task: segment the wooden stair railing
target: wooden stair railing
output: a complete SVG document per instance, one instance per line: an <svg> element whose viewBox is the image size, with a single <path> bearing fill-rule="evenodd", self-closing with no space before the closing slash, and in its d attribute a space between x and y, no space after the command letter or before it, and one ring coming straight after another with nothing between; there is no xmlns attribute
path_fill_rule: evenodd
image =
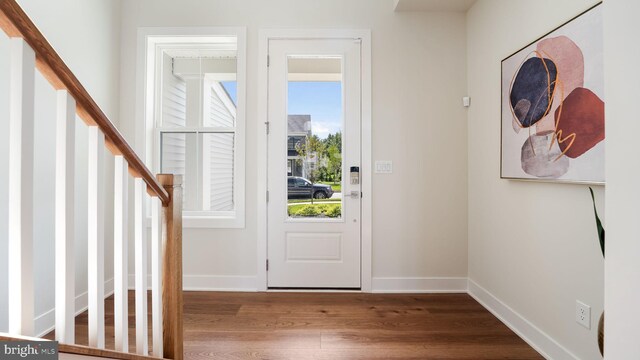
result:
<svg viewBox="0 0 640 360"><path fill-rule="evenodd" d="M114 181L114 272L115 351L128 352L128 310L127 299L128 283L127 254L128 214L128 176L134 177L134 219L136 315L136 353L148 356L147 293L147 246L145 208L145 195L151 196L151 250L152 340L154 356L179 360L183 358L182 347L182 196L180 176L161 174L156 179L15 0L0 0L0 28L10 37L9 168L9 335L34 336L33 247L33 183L35 68L40 71L57 92L55 200L56 314L56 339L62 344L74 345L75 284L74 253L74 184L75 114L79 116L89 128L88 162L87 227L89 346L96 349L105 349L104 302L104 214L102 209L105 195L102 191L104 183L104 146L115 156Z"/></svg>

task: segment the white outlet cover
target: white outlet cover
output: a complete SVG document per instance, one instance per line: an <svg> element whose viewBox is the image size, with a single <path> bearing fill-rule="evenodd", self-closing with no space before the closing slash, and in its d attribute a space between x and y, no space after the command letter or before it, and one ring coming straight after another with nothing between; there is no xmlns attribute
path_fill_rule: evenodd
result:
<svg viewBox="0 0 640 360"><path fill-rule="evenodd" d="M375 161L375 173L384 174L389 174L393 173L393 165L392 161Z"/></svg>
<svg viewBox="0 0 640 360"><path fill-rule="evenodd" d="M576 310L575 312L576 322L589 330L591 327L591 307L577 300L576 301Z"/></svg>

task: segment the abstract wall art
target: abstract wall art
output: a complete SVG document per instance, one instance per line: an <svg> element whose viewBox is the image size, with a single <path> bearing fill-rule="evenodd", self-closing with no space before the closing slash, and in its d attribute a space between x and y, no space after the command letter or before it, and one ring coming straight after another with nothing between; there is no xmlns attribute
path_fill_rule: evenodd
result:
<svg viewBox="0 0 640 360"><path fill-rule="evenodd" d="M562 182L604 183L605 120L604 102L603 47L602 7L598 4L590 9L506 58L502 62L501 173L501 177L507 179L548 180Z"/></svg>

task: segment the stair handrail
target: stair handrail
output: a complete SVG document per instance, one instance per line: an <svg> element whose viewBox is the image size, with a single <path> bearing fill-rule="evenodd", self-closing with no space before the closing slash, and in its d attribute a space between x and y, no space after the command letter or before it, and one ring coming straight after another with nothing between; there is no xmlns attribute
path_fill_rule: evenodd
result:
<svg viewBox="0 0 640 360"><path fill-rule="evenodd" d="M151 196L152 242L152 318L154 354L164 359L183 360L182 295L182 180L180 175L166 174L153 175L61 58L15 0L0 0L0 27L12 40L12 60L15 54L19 65L12 74L17 80L17 100L11 106L20 106L23 99L28 106L33 106L33 89L23 85L34 78L19 66L27 64L33 72L33 64L58 93L59 110L56 125L69 126L78 114L89 128L90 156L94 156L94 169L89 168L89 217L96 221L89 226L89 255L94 257L90 267L95 276L89 280L89 286L94 285L94 298L89 297L89 315L94 314L93 332L89 336L89 347L78 347L70 343L68 349L91 349L97 356L110 357L104 350L104 272L98 270L105 265L94 259L104 254L97 250L104 245L103 235L97 236L101 228L97 223L102 214L99 210L98 184L102 176L99 169L103 159L103 143L115 157L116 165L115 196L126 201L116 200L115 213L126 220L127 172L134 178L134 212L136 255L135 287L137 312L136 324L136 350L143 356L148 354L147 333L147 246L146 237L142 229L146 227L142 203L145 190ZM16 308L13 335L32 331L34 319L32 310L24 310L22 299L33 299L32 272L21 265L32 263L33 253L22 249L32 249L33 238L31 234L24 235L15 229L30 228L33 224L33 209L23 212L20 204L30 201L33 189L22 191L22 184L34 175L19 168L9 180L10 190L13 183L17 193L10 205L19 210L10 224L10 248L19 256L9 267L9 274L15 274L14 279L26 278L26 282L16 281L17 290L8 303ZM21 126L26 122L28 127L33 125L33 114L12 114L9 129L16 128L18 149L10 159L10 164L22 164L22 140L28 146L34 147L33 136L22 134ZM117 225L120 253L116 263L126 264L126 228L120 221ZM120 303L127 304L127 276L126 265L120 265L123 270L119 277L126 279L114 285ZM73 219L73 208L66 206L69 188L56 187L56 202L60 194L61 212ZM64 254L73 254L72 239L63 233L55 236L56 252L62 248ZM67 298L73 291L73 282L64 280L61 300ZM64 310L55 314L72 314L70 321L60 321L67 328L73 328L74 312ZM56 279L60 273L63 280L75 271L56 267ZM125 319L120 327L122 339L128 339L128 327ZM65 146L74 140L69 141L57 131L56 140ZM62 221L60 215L60 227L69 230L71 222ZM61 171L61 185L70 177ZM66 159L61 168L74 169L66 164L74 163ZM125 354L123 359L140 359L130 354ZM26 170L34 164L27 156ZM121 311L122 318L127 319L127 311ZM120 344L124 349L126 341L121 339ZM20 97L23 90L30 96ZM55 300L65 305L74 303ZM90 316L89 323L90 333L92 328Z"/></svg>
<svg viewBox="0 0 640 360"><path fill-rule="evenodd" d="M97 104L81 83L15 0L0 0L0 28L10 37L21 37L34 50L36 58L36 67L56 90L67 90L76 101L76 109L77 113L87 125L99 127L105 137L105 144L113 155L121 155L128 161L129 171L133 177L143 179L147 185L147 190L151 196L157 196L165 206L169 204L170 198L167 192L130 146L115 126Z"/></svg>

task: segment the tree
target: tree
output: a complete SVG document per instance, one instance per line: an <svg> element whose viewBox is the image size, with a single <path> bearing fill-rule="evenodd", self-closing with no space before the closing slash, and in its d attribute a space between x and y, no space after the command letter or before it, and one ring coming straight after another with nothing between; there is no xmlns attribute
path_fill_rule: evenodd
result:
<svg viewBox="0 0 640 360"><path fill-rule="evenodd" d="M327 167L327 171L332 175L332 179L335 184L337 178L340 178L342 167L342 156L339 147L334 145L330 145L326 150Z"/></svg>
<svg viewBox="0 0 640 360"><path fill-rule="evenodd" d="M323 181L327 181L331 180L331 174L326 165L321 165L317 167L317 176L318 180Z"/></svg>
<svg viewBox="0 0 640 360"><path fill-rule="evenodd" d="M335 146L341 154L342 146L342 136L341 132L337 132L334 134L329 134L326 139L323 140L324 144L327 149L332 146Z"/></svg>
<svg viewBox="0 0 640 360"><path fill-rule="evenodd" d="M341 176L342 166L342 136L341 132L337 132L334 134L329 134L326 139L323 140L325 147L325 151L324 156L327 160L327 169L332 175L334 184Z"/></svg>
<svg viewBox="0 0 640 360"><path fill-rule="evenodd" d="M317 167L313 168L311 166L313 159L318 166L320 162L320 156L324 155L325 149L324 142L319 139L317 135L313 135L308 137L303 141L296 144L296 150L300 158L298 161L302 161L302 166L304 167L307 178L312 184L310 192L311 203L313 204L313 186L317 179L318 172Z"/></svg>

